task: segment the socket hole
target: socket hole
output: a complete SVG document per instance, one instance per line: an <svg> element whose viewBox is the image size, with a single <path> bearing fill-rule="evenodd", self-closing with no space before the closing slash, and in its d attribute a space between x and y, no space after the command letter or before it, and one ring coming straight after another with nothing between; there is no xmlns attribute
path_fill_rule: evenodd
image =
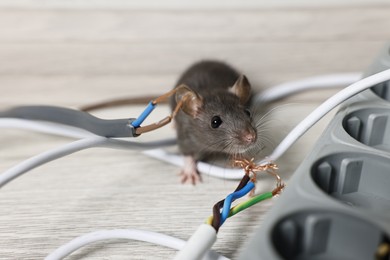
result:
<svg viewBox="0 0 390 260"><path fill-rule="evenodd" d="M368 222L350 215L340 213L323 211L305 211L293 214L286 217L276 223L271 232L272 242L276 250L283 259L299 260L342 259L360 260L373 259L380 246L389 241L388 236L379 228Z"/></svg>
<svg viewBox="0 0 390 260"><path fill-rule="evenodd" d="M380 83L371 88L372 92L381 98L387 101L390 101L390 93L389 89L390 85L390 81L387 81Z"/></svg>
<svg viewBox="0 0 390 260"><path fill-rule="evenodd" d="M383 212L390 213L390 159L369 154L351 153L337 153L325 157L318 160L313 166L311 170L311 176L317 186L328 195L350 206L373 209Z"/></svg>
<svg viewBox="0 0 390 260"><path fill-rule="evenodd" d="M353 138L362 143L369 146L379 149L379 150L390 151L390 119L389 121L390 112L389 110L376 108L377 109L363 109L355 111L349 114L344 118L343 123L343 127L348 134Z"/></svg>

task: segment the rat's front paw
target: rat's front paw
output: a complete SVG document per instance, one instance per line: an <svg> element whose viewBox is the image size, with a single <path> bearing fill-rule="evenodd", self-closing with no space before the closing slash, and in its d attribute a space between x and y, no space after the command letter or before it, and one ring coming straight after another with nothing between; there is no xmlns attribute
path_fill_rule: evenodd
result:
<svg viewBox="0 0 390 260"><path fill-rule="evenodd" d="M197 183L202 181L201 177L196 167L196 162L192 156L185 156L184 165L182 169L180 174L181 176L181 183L191 183L194 185Z"/></svg>
<svg viewBox="0 0 390 260"><path fill-rule="evenodd" d="M181 171L180 175L181 177L181 182L182 184L187 183L193 183L191 184L196 185L197 183L202 181L202 180L198 172L194 172L188 173L190 172Z"/></svg>

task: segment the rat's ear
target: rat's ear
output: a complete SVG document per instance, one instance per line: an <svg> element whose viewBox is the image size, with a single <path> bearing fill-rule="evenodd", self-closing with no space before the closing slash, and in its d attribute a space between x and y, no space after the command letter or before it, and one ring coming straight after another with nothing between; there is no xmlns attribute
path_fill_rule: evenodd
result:
<svg viewBox="0 0 390 260"><path fill-rule="evenodd" d="M240 76L235 83L230 89L229 91L234 94L239 98L240 104L246 104L250 97L251 93L251 86L248 80L245 75L240 75Z"/></svg>
<svg viewBox="0 0 390 260"><path fill-rule="evenodd" d="M189 86L183 85L181 85L177 87L176 96L176 102L177 104L182 103L181 108L182 111L193 118L196 118L199 114L200 111L203 104L203 100L201 96L200 96L188 87Z"/></svg>

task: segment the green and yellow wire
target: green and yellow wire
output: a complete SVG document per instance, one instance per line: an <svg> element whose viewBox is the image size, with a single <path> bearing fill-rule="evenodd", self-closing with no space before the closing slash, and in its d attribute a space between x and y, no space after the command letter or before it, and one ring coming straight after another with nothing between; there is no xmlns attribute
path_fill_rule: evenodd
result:
<svg viewBox="0 0 390 260"><path fill-rule="evenodd" d="M271 198L277 194L278 194L281 189L277 191L275 191L275 190L271 192L267 192L253 197L248 200L241 203L240 203L232 208L229 213L228 217L231 217L248 208L260 202ZM211 216L207 218L206 223L207 224L212 225L213 218L212 214Z"/></svg>

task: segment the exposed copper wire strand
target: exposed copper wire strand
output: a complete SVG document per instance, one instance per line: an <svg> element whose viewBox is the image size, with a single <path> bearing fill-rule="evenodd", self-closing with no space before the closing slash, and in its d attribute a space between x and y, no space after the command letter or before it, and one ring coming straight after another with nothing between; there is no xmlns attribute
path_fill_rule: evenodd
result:
<svg viewBox="0 0 390 260"><path fill-rule="evenodd" d="M263 165L256 165L254 161L254 157L250 160L246 159L238 159L234 160L233 164L234 166L238 166L244 169L246 175L252 175L252 179L256 180L256 172L265 172L275 177L277 183L276 185L278 186L283 185L282 182L281 178L276 172L277 168L278 169L277 165L271 162L267 164Z"/></svg>

